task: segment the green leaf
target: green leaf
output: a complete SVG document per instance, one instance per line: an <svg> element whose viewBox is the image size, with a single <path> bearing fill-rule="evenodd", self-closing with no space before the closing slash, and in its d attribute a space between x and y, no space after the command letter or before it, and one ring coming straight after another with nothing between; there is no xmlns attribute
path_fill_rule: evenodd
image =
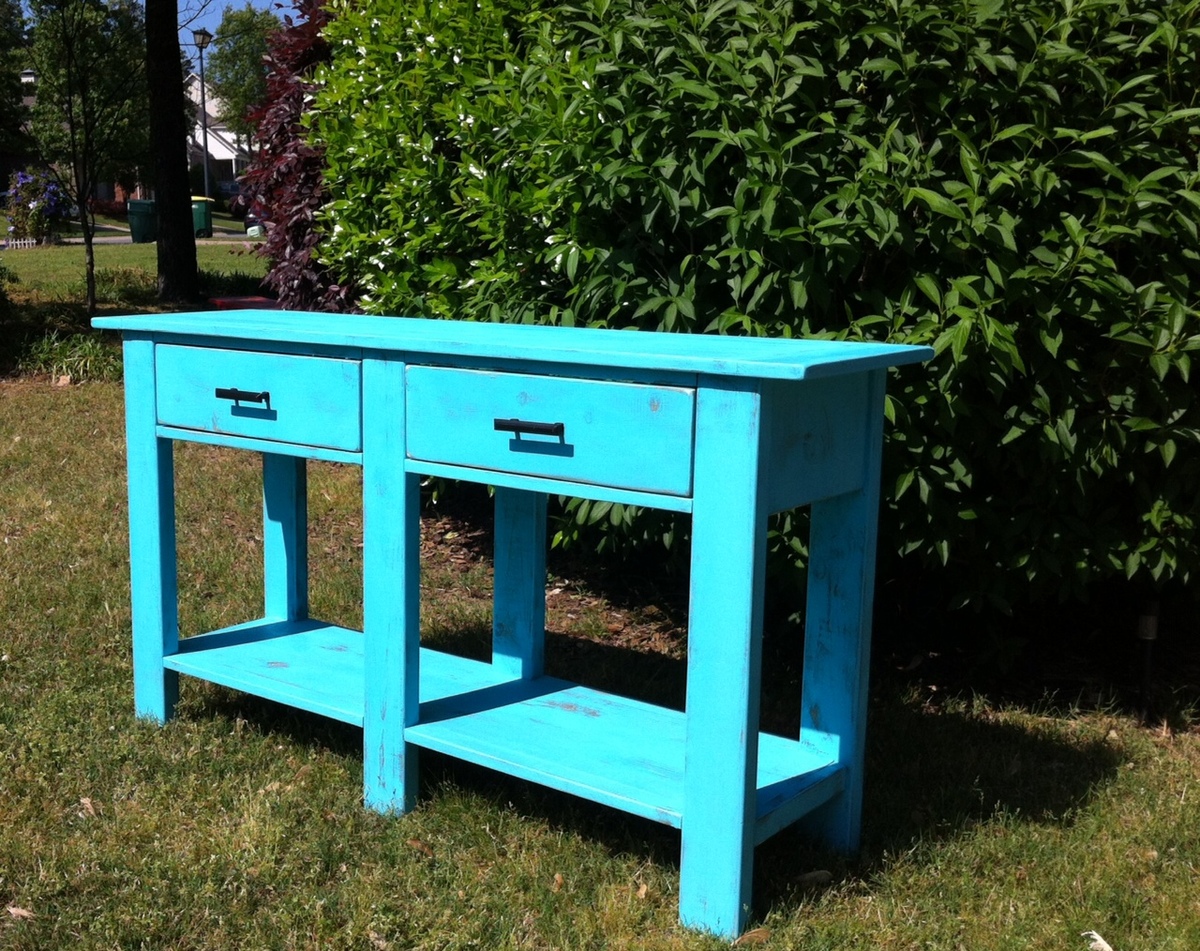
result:
<svg viewBox="0 0 1200 951"><path fill-rule="evenodd" d="M989 145L995 144L1015 137L1035 128L1034 124L1030 123L1020 123L1005 128L990 140Z"/></svg>
<svg viewBox="0 0 1200 951"><path fill-rule="evenodd" d="M910 187L906 193L905 204L909 205L914 198L920 201L933 212L960 220L966 220L966 214L959 206L942 194L923 187Z"/></svg>
<svg viewBox="0 0 1200 951"><path fill-rule="evenodd" d="M1151 368L1160 382L1165 379L1166 375L1170 368L1171 364L1171 360L1169 355L1164 353L1152 353L1149 358Z"/></svg>
<svg viewBox="0 0 1200 951"><path fill-rule="evenodd" d="M926 274L921 274L913 278L913 281L916 285L934 304L940 308L942 303L942 298L936 282L932 275Z"/></svg>
<svg viewBox="0 0 1200 951"><path fill-rule="evenodd" d="M1085 160L1089 164L1105 172L1115 178L1125 180L1126 176L1109 158L1101 153L1091 150L1077 150L1072 154Z"/></svg>
<svg viewBox="0 0 1200 951"><path fill-rule="evenodd" d="M970 337L973 324L972 319L961 319L954 328L952 340L952 351L956 362L961 360L968 344Z"/></svg>

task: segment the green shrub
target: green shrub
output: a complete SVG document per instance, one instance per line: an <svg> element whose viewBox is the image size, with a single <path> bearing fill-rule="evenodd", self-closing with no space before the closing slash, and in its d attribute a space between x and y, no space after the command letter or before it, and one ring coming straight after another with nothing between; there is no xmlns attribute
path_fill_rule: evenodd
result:
<svg viewBox="0 0 1200 951"><path fill-rule="evenodd" d="M263 275L237 269L228 271L221 271L201 269L199 273L199 282L201 294L205 297L222 296L250 296L263 294Z"/></svg>
<svg viewBox="0 0 1200 951"><path fill-rule="evenodd" d="M101 303L146 306L153 304L157 298L157 279L155 273L142 267L132 266L116 266L96 269L95 276L96 300ZM86 283L82 280L71 287L72 295L78 299L86 297Z"/></svg>
<svg viewBox="0 0 1200 951"><path fill-rule="evenodd" d="M34 374L46 374L56 379L65 376L75 383L91 381L111 381L120 379L123 373L120 347L109 345L93 334L81 333L62 335L57 331L51 331L30 343L18 363L18 372Z"/></svg>
<svg viewBox="0 0 1200 951"><path fill-rule="evenodd" d="M1005 609L1023 601L1073 597L1112 577L1153 585L1193 579L1200 568L1200 410L1189 371L1199 342L1200 212L1200 2L1196 0L816 0L789 2L587 0L576 5L336 0L328 35L336 54L310 120L311 134L326 150L331 202L324 223L323 260L365 290L364 308L375 312L733 334L884 339L935 345L936 361L895 376L890 393L882 551L931 598ZM778 550L803 558L795 529L781 525Z"/></svg>

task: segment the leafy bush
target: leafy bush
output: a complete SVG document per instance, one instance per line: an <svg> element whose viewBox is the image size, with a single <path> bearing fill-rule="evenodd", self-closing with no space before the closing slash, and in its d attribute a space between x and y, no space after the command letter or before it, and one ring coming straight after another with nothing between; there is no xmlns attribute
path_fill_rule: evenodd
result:
<svg viewBox="0 0 1200 951"><path fill-rule="evenodd" d="M1112 577L1154 586L1200 573L1200 406L1190 374L1200 335L1195 276L1200 275L1199 0L890 0L766 0L582 0L576 3L337 1L326 35L336 52L310 120L312 140L325 149L332 200L325 208L322 259L364 289L363 307L375 312L733 334L881 339L935 345L935 362L897 374L890 389L882 554L903 556L894 570L920 584L920 597L1006 609L1020 602L1073 597ZM779 525L781 557L802 560L799 529Z"/></svg>

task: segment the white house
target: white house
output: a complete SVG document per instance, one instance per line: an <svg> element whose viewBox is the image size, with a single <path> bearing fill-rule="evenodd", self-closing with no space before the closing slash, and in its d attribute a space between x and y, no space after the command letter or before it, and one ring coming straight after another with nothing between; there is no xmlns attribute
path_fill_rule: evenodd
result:
<svg viewBox="0 0 1200 951"><path fill-rule="evenodd" d="M206 85L205 92L207 119L207 136L210 190L214 196L231 194L236 190L231 187L250 161L249 142L243 137L238 136L216 115L220 110L221 101L213 95L211 87ZM199 165L203 160L204 129L201 120L201 87L198 73L190 73L185 80L186 93L194 105L195 120L189 138L189 160L191 165Z"/></svg>

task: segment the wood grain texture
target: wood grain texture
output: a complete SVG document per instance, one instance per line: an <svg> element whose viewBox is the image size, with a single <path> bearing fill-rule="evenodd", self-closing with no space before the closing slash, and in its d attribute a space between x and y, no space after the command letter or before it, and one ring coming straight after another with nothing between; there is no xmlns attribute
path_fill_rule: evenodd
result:
<svg viewBox="0 0 1200 951"><path fill-rule="evenodd" d="M209 312L102 317L92 320L96 328L217 338L252 342L367 349L405 353L409 362L423 362L421 355L432 355L446 365L455 366L470 358L607 366L616 370L640 369L762 379L799 379L858 374L870 369L923 362L933 356L932 348L844 341L758 338L645 332L352 315L251 310L225 313Z"/></svg>
<svg viewBox="0 0 1200 951"><path fill-rule="evenodd" d="M863 377L867 409L860 417L860 438L865 448L861 489L816 503L812 509L801 707L801 736L810 731L831 741L831 752L847 775L844 793L805 820L808 831L835 849L847 852L858 850L861 830L862 793L877 526L879 503L879 476L886 377L883 371L872 371Z"/></svg>
<svg viewBox="0 0 1200 951"><path fill-rule="evenodd" d="M750 902L756 811L755 786L761 670L762 590L765 560L766 516L761 455L764 405L756 382L702 379L698 395L688 648L687 729L680 896L680 920L719 934L736 935L743 929Z"/></svg>
<svg viewBox="0 0 1200 951"><path fill-rule="evenodd" d="M160 345L157 349L157 409L159 422L169 426L354 452L361 448L361 369L358 361L235 350ZM241 402L216 395L218 388L269 394L264 402Z"/></svg>
<svg viewBox="0 0 1200 951"><path fill-rule="evenodd" d="M519 372L486 372L411 365L405 374L408 395L407 455L414 459L616 487L653 493L688 496L691 488L694 391L679 387L652 386L532 375ZM560 424L563 436L519 434L495 430L496 419L508 425Z"/></svg>
<svg viewBox="0 0 1200 951"><path fill-rule="evenodd" d="M373 397L366 402L363 415L364 611L365 658L364 725L364 799L368 808L383 812L405 812L415 806L418 780L416 751L404 742L404 729L417 721L419 706L419 477L403 472L405 442L403 364L391 359L366 359L363 364L364 383Z"/></svg>
<svg viewBox="0 0 1200 951"><path fill-rule="evenodd" d="M305 459L269 453L263 453L263 484L264 618L294 621L308 616L307 480Z"/></svg>
<svg viewBox="0 0 1200 951"><path fill-rule="evenodd" d="M515 678L530 679L542 675L544 662L546 600L545 593L547 535L547 496L543 493L497 488L495 493L493 645L493 665L498 671Z"/></svg>
<svg viewBox="0 0 1200 951"><path fill-rule="evenodd" d="M173 715L178 696L178 675L163 668L163 656L176 650L178 628L173 456L173 443L155 437L155 346L152 340L132 338L124 342L127 455L129 513L131 594L133 633L134 700L136 715L165 723Z"/></svg>

